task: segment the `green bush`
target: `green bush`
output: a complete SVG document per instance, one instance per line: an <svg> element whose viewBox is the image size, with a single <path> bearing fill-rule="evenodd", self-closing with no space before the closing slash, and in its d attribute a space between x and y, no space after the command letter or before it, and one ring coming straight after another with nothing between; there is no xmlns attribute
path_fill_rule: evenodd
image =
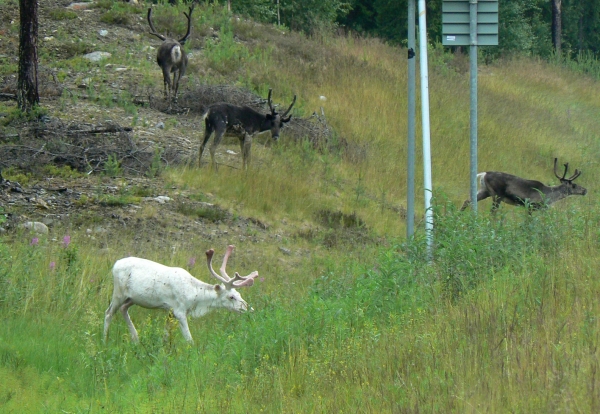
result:
<svg viewBox="0 0 600 414"><path fill-rule="evenodd" d="M74 12L70 10L64 9L52 9L49 13L50 18L57 21L65 20L69 20L76 19L78 15Z"/></svg>

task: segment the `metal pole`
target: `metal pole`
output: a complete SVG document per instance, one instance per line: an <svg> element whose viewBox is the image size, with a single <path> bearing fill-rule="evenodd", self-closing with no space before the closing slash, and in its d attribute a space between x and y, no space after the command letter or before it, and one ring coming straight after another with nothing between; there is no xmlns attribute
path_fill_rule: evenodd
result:
<svg viewBox="0 0 600 414"><path fill-rule="evenodd" d="M408 0L408 137L407 160L407 211L406 216L407 234L407 238L410 239L414 233L415 191L415 126L416 104L416 65L415 58L416 40L415 35L416 31L415 22L415 0Z"/></svg>
<svg viewBox="0 0 600 414"><path fill-rule="evenodd" d="M477 213L477 140L478 126L477 79L478 79L477 72L477 14L478 0L470 0L470 187L472 209L475 214Z"/></svg>
<svg viewBox="0 0 600 414"><path fill-rule="evenodd" d="M432 189L431 164L430 135L429 103L428 82L427 38L426 27L426 15L425 0L419 0L418 4L419 22L419 44L420 62L421 96L422 125L423 141L424 177L425 215L425 223L427 243L428 255L430 259L432 258L433 238L433 212L431 207Z"/></svg>

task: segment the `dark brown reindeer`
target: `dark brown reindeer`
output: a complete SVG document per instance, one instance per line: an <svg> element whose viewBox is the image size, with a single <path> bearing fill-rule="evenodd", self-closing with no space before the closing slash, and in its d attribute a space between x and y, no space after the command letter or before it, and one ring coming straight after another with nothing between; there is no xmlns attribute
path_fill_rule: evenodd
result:
<svg viewBox="0 0 600 414"><path fill-rule="evenodd" d="M283 114L279 114L274 108L271 101L272 89L269 89L268 98L268 103L271 113L263 114L247 106L240 106L224 103L213 104L207 108L202 117L205 122L205 135L199 151L198 163L200 167L200 161L207 143L214 131L215 137L210 148L212 167L217 170L217 165L215 161L215 155L216 149L220 143L224 134L233 135L239 138L243 162L243 169L247 168L250 162L252 139L253 135L270 130L273 141L278 141L280 130L291 119L291 115L287 116L296 102L296 94L291 104Z"/></svg>
<svg viewBox="0 0 600 414"><path fill-rule="evenodd" d="M185 75L188 59L186 54L182 47L189 38L191 31L191 18L195 3L189 9L189 13L184 13L188 21L187 31L184 37L178 40L172 39L158 33L154 26L151 18L152 12L152 8L148 9L147 19L151 30L150 34L154 35L163 41L157 52L157 63L161 68L163 73L165 94L165 98L169 100L173 93L173 101L177 103L177 95L180 78ZM170 74L173 73L173 80L171 83Z"/></svg>
<svg viewBox="0 0 600 414"><path fill-rule="evenodd" d="M568 163L564 165L565 169L561 178L556 172L557 164L557 158L554 159L554 173L561 183L555 186L547 186L538 181L525 179L516 176L501 172L484 172L477 175L479 180L481 189L477 192L477 202L492 196L492 213L497 210L501 202L512 205L528 207L530 211L546 206L571 195L586 195L587 189L572 182L582 173L576 169L574 174L569 178L565 178L568 168ZM471 201L470 198L463 203L461 211L467 208Z"/></svg>

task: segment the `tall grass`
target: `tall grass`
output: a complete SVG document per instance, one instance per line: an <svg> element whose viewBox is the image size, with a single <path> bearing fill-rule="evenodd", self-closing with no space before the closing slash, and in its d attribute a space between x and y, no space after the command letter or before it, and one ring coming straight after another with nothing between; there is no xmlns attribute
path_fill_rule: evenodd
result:
<svg viewBox="0 0 600 414"><path fill-rule="evenodd" d="M14 240L10 253L2 243L3 266L0 302L5 321L0 328L0 376L13 385L2 397L7 411L21 406L26 394L33 413L42 405L69 410L130 411L132 401L139 412L155 411L159 405L166 411L337 412L350 410L388 412L419 410L439 412L502 409L532 412L579 409L594 411L599 405L592 392L599 384L596 377L598 334L595 299L600 289L594 275L598 254L598 212L546 210L532 216L524 213L512 218L477 218L437 204L435 261L429 263L423 239L364 250L364 256L342 256L333 261L314 258L296 270L288 268L284 281L266 280L243 293L257 310L249 315L214 313L191 324L196 343L190 347L157 311L131 310L140 333L141 345L131 345L124 322L117 318L106 347L100 340L102 314L110 293L110 259L96 255L74 235L71 244ZM17 392L32 375L38 387L23 394ZM311 268L318 270L317 277L296 279L297 274ZM305 284L304 294L289 295L300 290L290 282ZM154 258L169 264L168 252ZM279 289L264 289L275 282Z"/></svg>

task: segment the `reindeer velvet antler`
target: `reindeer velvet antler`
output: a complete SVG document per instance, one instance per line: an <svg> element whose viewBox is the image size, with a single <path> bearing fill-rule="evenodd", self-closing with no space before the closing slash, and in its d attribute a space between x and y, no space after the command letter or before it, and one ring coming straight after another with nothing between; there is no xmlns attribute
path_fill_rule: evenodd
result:
<svg viewBox="0 0 600 414"><path fill-rule="evenodd" d="M228 288L239 287L248 287L253 285L255 279L258 275L258 271L254 271L246 276L242 276L237 272L234 273L234 277L230 278L226 272L227 261L234 249L234 245L228 245L220 270L221 275L218 275L214 270L212 266L212 260L214 253L213 249L206 251L207 259L207 263L210 273L218 280L225 284Z"/></svg>

